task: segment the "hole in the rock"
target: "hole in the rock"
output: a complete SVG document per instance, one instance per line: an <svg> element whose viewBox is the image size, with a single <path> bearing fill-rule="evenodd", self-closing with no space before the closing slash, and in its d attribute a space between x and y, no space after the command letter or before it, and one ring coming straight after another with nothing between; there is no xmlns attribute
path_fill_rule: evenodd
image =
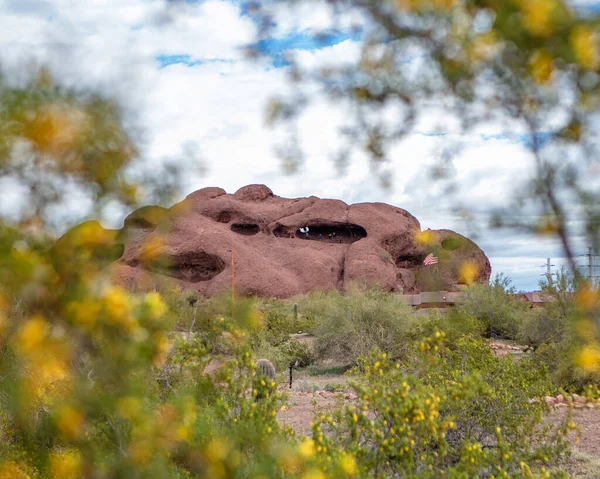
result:
<svg viewBox="0 0 600 479"><path fill-rule="evenodd" d="M183 253L165 258L164 261L160 261L148 266L151 269L162 274L190 282L208 281L215 277L225 269L225 262L218 256L201 251L197 252L193 252Z"/></svg>
<svg viewBox="0 0 600 479"><path fill-rule="evenodd" d="M421 265L426 256L420 255L400 255L396 260L396 266L400 268L413 268Z"/></svg>
<svg viewBox="0 0 600 479"><path fill-rule="evenodd" d="M231 220L231 213L227 211L222 211L217 217L217 222L224 223L229 223Z"/></svg>
<svg viewBox="0 0 600 479"><path fill-rule="evenodd" d="M444 240L443 240L441 244L443 249L450 251L452 251L460 248L464 245L464 241L461 239L457 237L451 237Z"/></svg>
<svg viewBox="0 0 600 479"><path fill-rule="evenodd" d="M293 238L294 236L293 230L292 232L286 227L282 225L278 225L274 230L273 232L274 236L284 238Z"/></svg>
<svg viewBox="0 0 600 479"><path fill-rule="evenodd" d="M325 242L334 243L349 244L357 241L363 238L367 237L367 232L363 227L352 224L309 225L308 226L308 233L302 232L298 228L296 231L296 236L297 238L321 241Z"/></svg>
<svg viewBox="0 0 600 479"><path fill-rule="evenodd" d="M154 225L144 218L134 218L127 222L127 226L132 228L143 229L154 229L155 225Z"/></svg>
<svg viewBox="0 0 600 479"><path fill-rule="evenodd" d="M235 223L231 225L231 230L236 233L243 235L255 235L259 232L260 228L257 224L249 224Z"/></svg>

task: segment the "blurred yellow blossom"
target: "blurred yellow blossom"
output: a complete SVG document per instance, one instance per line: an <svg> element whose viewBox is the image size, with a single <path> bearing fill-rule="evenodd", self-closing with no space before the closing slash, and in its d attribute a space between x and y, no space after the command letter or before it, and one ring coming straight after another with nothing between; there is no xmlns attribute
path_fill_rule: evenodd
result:
<svg viewBox="0 0 600 479"><path fill-rule="evenodd" d="M133 329L134 323L131 313L132 307L130 299L127 294L122 288L115 286L110 286L105 292L103 297L105 310L107 315L107 322L111 324L129 329Z"/></svg>
<svg viewBox="0 0 600 479"><path fill-rule="evenodd" d="M156 333L154 336L155 353L153 359L153 365L156 367L160 367L163 365L167 358L168 353L170 349L170 343L167 337L164 333Z"/></svg>
<svg viewBox="0 0 600 479"><path fill-rule="evenodd" d="M227 442L222 439L213 439L207 443L204 449L204 454L207 460L212 463L220 462L224 460L229 452L230 446Z"/></svg>
<svg viewBox="0 0 600 479"><path fill-rule="evenodd" d="M147 264L151 264L156 262L161 259L163 255L163 251L164 243L160 236L153 236L145 241L142 246L140 254L140 259L143 263Z"/></svg>
<svg viewBox="0 0 600 479"><path fill-rule="evenodd" d="M55 421L60 432L66 439L75 439L81 434L84 420L82 414L70 406L62 406L57 412Z"/></svg>
<svg viewBox="0 0 600 479"><path fill-rule="evenodd" d="M550 81L553 71L553 57L545 50L537 50L532 56L529 63L530 68L530 72L535 81L542 84L547 83Z"/></svg>
<svg viewBox="0 0 600 479"><path fill-rule="evenodd" d="M25 118L33 118L25 124L23 136L32 142L35 147L43 153L57 155L72 149L81 138L89 124L89 118L85 111L68 104L51 103L41 107L36 111L29 111ZM74 160L73 155L69 155L60 165L68 171L76 171L82 168L82 163Z"/></svg>
<svg viewBox="0 0 600 479"><path fill-rule="evenodd" d="M585 311L589 310L596 306L598 299L598 297L594 289L591 288L588 284L584 284L584 285L580 287L575 296L575 301L578 307Z"/></svg>
<svg viewBox="0 0 600 479"><path fill-rule="evenodd" d="M89 328L95 325L101 310L101 306L99 302L91 298L86 298L82 300L70 302L67 306L67 311L75 324Z"/></svg>
<svg viewBox="0 0 600 479"><path fill-rule="evenodd" d="M597 344L589 344L582 347L577 356L577 364L583 369L588 372L592 373L596 373L600 372L600 346Z"/></svg>
<svg viewBox="0 0 600 479"><path fill-rule="evenodd" d="M306 459L313 457L315 453L315 444L313 440L307 438L300 443L298 450L300 456Z"/></svg>
<svg viewBox="0 0 600 479"><path fill-rule="evenodd" d="M348 475L355 475L358 471L357 465L355 460L353 456L347 453L343 453L340 460L340 466L343 472Z"/></svg>
<svg viewBox="0 0 600 479"><path fill-rule="evenodd" d="M27 353L39 350L42 343L46 337L48 325L42 316L38 315L26 321L17 333L16 342L17 349L22 353Z"/></svg>
<svg viewBox="0 0 600 479"><path fill-rule="evenodd" d="M470 285L474 282L479 272L479 269L477 265L474 261L466 261L459 267L459 283Z"/></svg>
<svg viewBox="0 0 600 479"><path fill-rule="evenodd" d="M415 231L414 235L414 239L416 243L422 246L427 246L435 243L435 236L433 232L429 229L423 231Z"/></svg>
<svg viewBox="0 0 600 479"><path fill-rule="evenodd" d="M167 311L167 307L162 299L161 294L154 292L146 294L144 299L144 303L147 307L148 312L150 317L155 320L161 318Z"/></svg>
<svg viewBox="0 0 600 479"><path fill-rule="evenodd" d="M10 460L6 460L0 463L0 479L30 479L29 475L24 472L15 461Z"/></svg>
<svg viewBox="0 0 600 479"><path fill-rule="evenodd" d="M532 35L545 37L552 34L553 30L553 15L557 7L556 0L519 0L520 7L522 14L522 21L523 25Z"/></svg>
<svg viewBox="0 0 600 479"><path fill-rule="evenodd" d="M50 457L50 468L53 479L77 479L81 477L82 459L78 450L70 450L68 451L62 451L58 453L53 453Z"/></svg>
<svg viewBox="0 0 600 479"><path fill-rule="evenodd" d="M578 62L587 70L596 70L600 65L600 54L598 50L598 39L596 34L591 28L584 26L577 26L571 33L570 38L570 42Z"/></svg>

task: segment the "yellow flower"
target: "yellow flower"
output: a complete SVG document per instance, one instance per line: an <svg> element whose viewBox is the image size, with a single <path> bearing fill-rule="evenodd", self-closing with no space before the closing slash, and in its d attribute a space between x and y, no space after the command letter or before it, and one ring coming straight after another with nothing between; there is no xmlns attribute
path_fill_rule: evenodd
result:
<svg viewBox="0 0 600 479"><path fill-rule="evenodd" d="M595 373L600 372L600 347L596 344L588 344L583 347L577 356L577 364L583 369L588 372Z"/></svg>
<svg viewBox="0 0 600 479"><path fill-rule="evenodd" d="M423 231L415 231L414 235L414 239L417 244L424 246L430 245L435 243L435 237L433 232L429 229Z"/></svg>
<svg viewBox="0 0 600 479"><path fill-rule="evenodd" d="M41 345L45 339L47 334L47 322L40 316L34 316L34 317L26 321L19 330L16 337L16 346L20 352L25 353L34 352L39 350Z"/></svg>
<svg viewBox="0 0 600 479"><path fill-rule="evenodd" d="M72 302L67 305L67 311L76 324L89 328L93 327L101 310L101 306L98 302L88 298L81 301L76 301Z"/></svg>
<svg viewBox="0 0 600 479"><path fill-rule="evenodd" d="M75 450L51 454L50 461L51 475L57 479L76 479L81 477L81 473L82 459L79 451Z"/></svg>
<svg viewBox="0 0 600 479"><path fill-rule="evenodd" d="M301 457L308 459L314 456L315 452L315 444L313 440L307 438L301 442L298 448L298 451Z"/></svg>
<svg viewBox="0 0 600 479"><path fill-rule="evenodd" d="M23 133L24 137L30 140L37 149L44 153L53 154L58 154L74 147L89 124L88 114L69 105L59 104L50 104L44 106L37 111L30 113L34 118L26 124ZM65 166L72 171L82 168L80 162L75 162L71 159Z"/></svg>
<svg viewBox="0 0 600 479"><path fill-rule="evenodd" d="M600 65L600 54L598 50L598 40L596 34L589 27L581 26L577 26L571 33L570 38L570 42L578 62L587 70L596 70Z"/></svg>
<svg viewBox="0 0 600 479"><path fill-rule="evenodd" d="M219 439L213 439L205 446L204 450L204 454L207 460L212 463L219 462L223 461L227 456L229 452L230 448L229 444L223 440Z"/></svg>
<svg viewBox="0 0 600 479"><path fill-rule="evenodd" d="M156 367L160 367L163 365L167 358L168 353L170 349L170 343L166 335L162 333L155 333L154 336L155 354L153 360L153 365Z"/></svg>
<svg viewBox="0 0 600 479"><path fill-rule="evenodd" d="M551 78L553 71L553 58L546 50L537 50L532 56L529 63L531 76L539 83L543 84L548 82Z"/></svg>
<svg viewBox="0 0 600 479"><path fill-rule="evenodd" d="M147 307L149 312L149 316L153 319L159 319L167 312L167 308L161 297L159 293L152 292L145 295L144 303Z"/></svg>
<svg viewBox="0 0 600 479"><path fill-rule="evenodd" d="M29 479L29 475L24 472L15 461L10 460L6 460L0 463L0 479Z"/></svg>
<svg viewBox="0 0 600 479"><path fill-rule="evenodd" d="M358 471L357 465L355 460L353 456L347 453L343 453L340 460L340 466L343 472L348 475L355 475Z"/></svg>
<svg viewBox="0 0 600 479"><path fill-rule="evenodd" d="M522 14L522 23L526 30L533 35L543 37L551 35L553 31L553 18L552 18L557 6L555 0L520 0L520 6Z"/></svg>
<svg viewBox="0 0 600 479"><path fill-rule="evenodd" d="M465 284L469 285L473 283L479 272L479 269L476 263L472 261L465 261L461 266L459 270L459 283Z"/></svg>
<svg viewBox="0 0 600 479"><path fill-rule="evenodd" d="M75 239L78 246L82 246L95 247L112 243L116 235L114 231L103 228L101 224L96 221L89 221L80 225L75 230L76 235Z"/></svg>
<svg viewBox="0 0 600 479"><path fill-rule="evenodd" d="M75 439L80 435L83 425L83 415L70 406L63 406L58 412L56 418L56 425L63 436L68 439Z"/></svg>
<svg viewBox="0 0 600 479"><path fill-rule="evenodd" d="M131 304L127 294L122 288L114 286L108 288L104 295L104 307L107 314L107 323L123 327L127 329L133 329L133 319L131 316Z"/></svg>

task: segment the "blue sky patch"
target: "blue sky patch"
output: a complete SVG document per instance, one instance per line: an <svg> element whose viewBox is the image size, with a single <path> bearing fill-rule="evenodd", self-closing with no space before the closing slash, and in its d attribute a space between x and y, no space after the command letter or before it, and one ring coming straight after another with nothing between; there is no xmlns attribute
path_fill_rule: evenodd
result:
<svg viewBox="0 0 600 479"><path fill-rule="evenodd" d="M339 44L347 40L358 41L361 37L361 31L336 31L338 30L316 34L309 31L291 33L285 37L264 39L248 47L255 49L260 54L271 58L274 67L279 67L286 66L290 63L286 57L288 52L294 50L301 50L310 51L332 46Z"/></svg>
<svg viewBox="0 0 600 479"><path fill-rule="evenodd" d="M182 64L191 67L205 64L216 63L234 63L234 60L222 59L217 58L207 59L194 59L188 54L179 54L177 55L158 55L156 58L159 64L161 69L176 64Z"/></svg>

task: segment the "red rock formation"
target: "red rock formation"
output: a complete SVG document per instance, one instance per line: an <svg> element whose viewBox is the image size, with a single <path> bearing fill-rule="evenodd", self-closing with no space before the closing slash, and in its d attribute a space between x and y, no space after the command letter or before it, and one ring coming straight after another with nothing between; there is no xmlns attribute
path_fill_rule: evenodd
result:
<svg viewBox="0 0 600 479"><path fill-rule="evenodd" d="M488 282L492 270L486 256L473 242L451 231L428 231L428 235L421 235L419 221L405 210L381 203L365 203L348 205L341 201L314 197L291 199L278 197L265 185L250 185L242 188L232 195L219 188L205 188L191 194L183 201L167 210L159 207L141 208L127 217L120 237L125 246L123 255L111 266L117 280L125 284L143 287L149 271L172 279L180 285L211 296L230 288L230 273L231 249L235 256L235 284L237 292L250 295L285 297L317 290L343 289L354 282L377 286L390 291L419 292L425 290L458 290L461 266L468 260L475 282ZM441 257L438 267L424 266L422 261L430 251ZM308 239L298 229L309 227ZM426 236L430 240L418 243L419 236Z"/></svg>

